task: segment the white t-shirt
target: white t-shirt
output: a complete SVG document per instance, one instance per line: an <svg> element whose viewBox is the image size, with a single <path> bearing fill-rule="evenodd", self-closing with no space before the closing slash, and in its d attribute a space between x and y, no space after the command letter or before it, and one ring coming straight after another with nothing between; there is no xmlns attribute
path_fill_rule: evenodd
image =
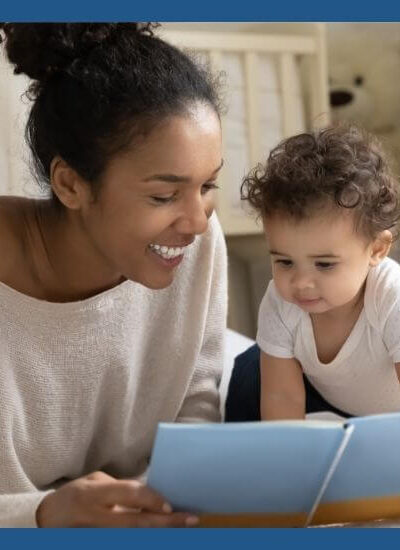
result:
<svg viewBox="0 0 400 550"><path fill-rule="evenodd" d="M209 230L189 247L171 285L163 290L152 290L130 281L85 300L66 303L51 303L26 296L0 283L0 526L35 526L35 510L48 489L96 470L102 470L118 478L138 477L147 467L158 422L220 421L218 383L222 372L226 309L226 249L221 229L215 215L210 219Z"/></svg>
<svg viewBox="0 0 400 550"><path fill-rule="evenodd" d="M321 363L318 359L313 329L310 316L299 307L283 300L277 291L274 282L270 282L259 311L257 341L261 349L267 354L282 358L296 358L302 366L304 372L311 383L330 404L352 415L362 415L387 412L400 411L400 384L393 364L400 361L400 264L387 257L378 266L371 268L367 278L363 309L351 333L335 358L329 363Z"/></svg>

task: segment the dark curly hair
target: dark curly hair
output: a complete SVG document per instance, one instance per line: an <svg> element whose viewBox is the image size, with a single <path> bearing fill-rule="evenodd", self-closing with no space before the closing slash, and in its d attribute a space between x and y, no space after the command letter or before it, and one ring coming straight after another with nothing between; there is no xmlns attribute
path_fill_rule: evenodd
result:
<svg viewBox="0 0 400 550"><path fill-rule="evenodd" d="M342 124L297 135L284 140L270 152L266 165L259 165L245 177L241 189L241 198L249 202L258 214L263 218L267 218L277 213L298 220L302 220L315 213L318 209L330 206L340 209L354 209L356 228L369 238L373 239L382 231L386 229L392 230L393 236L397 236L397 224L400 217L400 201L397 181L391 171L385 154L377 139L354 124Z"/></svg>
<svg viewBox="0 0 400 550"><path fill-rule="evenodd" d="M86 180L91 183L95 192L99 187L99 179L111 157L132 143L136 135L149 133L165 117L175 114L187 115L192 104L197 101L210 105L219 116L218 78L214 78L207 69L173 46L154 36L153 29L159 25L134 23L0 23L0 43L4 42L9 61L13 64L15 73L24 73L33 80L27 94L33 102L26 128L26 138L33 154L34 164L39 181L48 185L50 180L50 163L55 156L59 155Z"/></svg>

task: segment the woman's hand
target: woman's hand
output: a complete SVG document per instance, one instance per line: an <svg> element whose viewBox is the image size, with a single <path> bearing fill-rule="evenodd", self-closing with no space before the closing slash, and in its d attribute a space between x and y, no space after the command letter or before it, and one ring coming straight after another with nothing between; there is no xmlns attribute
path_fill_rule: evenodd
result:
<svg viewBox="0 0 400 550"><path fill-rule="evenodd" d="M169 504L158 494L138 481L132 480L118 480L102 472L96 472L67 483L44 498L37 510L37 523L39 527L178 527L193 526L198 523L198 519L187 513L173 513Z"/></svg>

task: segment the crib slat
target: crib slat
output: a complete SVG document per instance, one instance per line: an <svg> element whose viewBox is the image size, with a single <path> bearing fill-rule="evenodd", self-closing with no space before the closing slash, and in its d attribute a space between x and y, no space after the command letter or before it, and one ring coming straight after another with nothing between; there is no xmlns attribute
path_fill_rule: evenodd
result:
<svg viewBox="0 0 400 550"><path fill-rule="evenodd" d="M330 113L328 83L327 50L325 32L325 26L321 23L315 25L315 32L316 50L313 55L307 56L307 60L309 64L309 70L308 81L309 79L310 111L309 115L310 121L310 127L321 127L330 123Z"/></svg>
<svg viewBox="0 0 400 550"><path fill-rule="evenodd" d="M221 223L224 227L229 226L232 222L231 205L230 207L229 200L230 194L226 192L217 193L216 208ZM223 68L222 53L218 50L213 49L209 51L209 58L212 71L217 75ZM226 116L222 113L221 117L222 139L222 150L223 152L227 150L226 143ZM220 186L225 189L233 182L229 182L227 176L227 170L222 170L219 176Z"/></svg>
<svg viewBox="0 0 400 550"><path fill-rule="evenodd" d="M232 186L240 185L240 181L232 181L229 176L231 174L227 167L220 172L219 181L221 190L217 195L217 201L216 208L221 223L224 229L225 235L238 234L251 234L258 233L262 230L256 223L253 217L243 215L242 206L233 206L231 201L232 195ZM224 69L223 53L217 49L212 49L208 51L211 68L215 74ZM222 114L221 118L222 134L222 143L223 151L227 151L226 140L228 134L226 126L227 115ZM257 116L257 90L253 88L252 95L251 104L255 106L252 110L254 118ZM250 78L255 69L254 60L251 60ZM245 77L250 87L251 79L250 82L246 71L246 63L245 66ZM257 148L258 138L253 136L256 148ZM258 122L256 118L255 119L258 128ZM252 118L251 126L254 126ZM256 158L256 151L253 156ZM239 193L239 186L236 191ZM251 162L253 162L253 157L251 157ZM238 174L239 178L242 175Z"/></svg>
<svg viewBox="0 0 400 550"><path fill-rule="evenodd" d="M287 53L283 53L279 56L280 78L281 86L282 108L283 132L283 137L288 137L296 133L298 129L296 127L295 105L294 98L296 66L295 65L295 58L293 54Z"/></svg>
<svg viewBox="0 0 400 550"><path fill-rule="evenodd" d="M245 55L245 92L247 108L247 125L249 138L248 142L249 150L249 157L251 166L254 166L260 159L260 126L259 122L260 118L259 107L259 73L257 64L258 58L256 53L252 52L247 52Z"/></svg>

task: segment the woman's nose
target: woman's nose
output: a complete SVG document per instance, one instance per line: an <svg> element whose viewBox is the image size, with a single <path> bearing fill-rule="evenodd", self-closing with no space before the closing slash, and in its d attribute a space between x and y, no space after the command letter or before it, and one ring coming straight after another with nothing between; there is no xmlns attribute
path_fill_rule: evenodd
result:
<svg viewBox="0 0 400 550"><path fill-rule="evenodd" d="M181 233L196 235L204 233L208 227L208 220L214 209L205 205L203 200L196 200L188 205L180 218L178 228Z"/></svg>

